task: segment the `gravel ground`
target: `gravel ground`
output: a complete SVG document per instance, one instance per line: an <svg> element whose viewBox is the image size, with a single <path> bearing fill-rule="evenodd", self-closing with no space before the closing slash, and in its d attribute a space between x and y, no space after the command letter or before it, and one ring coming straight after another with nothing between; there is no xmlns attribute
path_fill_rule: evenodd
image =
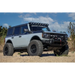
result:
<svg viewBox="0 0 75 75"><path fill-rule="evenodd" d="M75 52L69 52L68 56L54 56L54 55L53 51L49 51L43 52L42 56L41 57L37 56L27 56L29 55L25 52L23 53L17 52L13 54L15 55L11 56L3 56L3 52L1 50L0 53L0 62L75 62Z"/></svg>
<svg viewBox="0 0 75 75"><path fill-rule="evenodd" d="M3 50L2 52L4 44L2 45L0 45L0 62L75 62L75 52L74 52L70 50L72 52L69 52L68 56L55 56L53 52L54 51L47 51L43 52L42 56L41 57L37 56L28 56L27 52L22 53L18 52L15 52L13 56L3 56ZM69 44L69 48L71 49L71 44ZM70 42L69 41L69 43L70 43Z"/></svg>

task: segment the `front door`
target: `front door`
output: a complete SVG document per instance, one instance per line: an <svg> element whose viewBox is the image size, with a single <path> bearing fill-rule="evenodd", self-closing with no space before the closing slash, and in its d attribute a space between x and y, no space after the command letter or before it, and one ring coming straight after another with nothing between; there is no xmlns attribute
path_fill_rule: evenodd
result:
<svg viewBox="0 0 75 75"><path fill-rule="evenodd" d="M28 37L29 39L28 35L29 37L29 32L23 30L28 30L28 25L23 25L25 26L21 26L21 33L20 37L21 35L20 40L20 46L23 47L27 47L29 41Z"/></svg>
<svg viewBox="0 0 75 75"><path fill-rule="evenodd" d="M28 28L27 24L24 25L19 27L15 27L14 31L13 40L13 44L15 48L24 47L25 47L29 44L26 43L30 42L28 40L28 36L29 32L26 32L23 30L27 29L28 29Z"/></svg>

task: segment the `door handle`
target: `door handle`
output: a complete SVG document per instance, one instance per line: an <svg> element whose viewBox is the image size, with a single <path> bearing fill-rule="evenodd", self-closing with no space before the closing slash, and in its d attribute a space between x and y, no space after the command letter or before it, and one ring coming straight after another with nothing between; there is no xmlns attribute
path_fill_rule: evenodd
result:
<svg viewBox="0 0 75 75"><path fill-rule="evenodd" d="M21 37L20 35L19 38Z"/></svg>
<svg viewBox="0 0 75 75"><path fill-rule="evenodd" d="M13 36L12 39L14 38Z"/></svg>

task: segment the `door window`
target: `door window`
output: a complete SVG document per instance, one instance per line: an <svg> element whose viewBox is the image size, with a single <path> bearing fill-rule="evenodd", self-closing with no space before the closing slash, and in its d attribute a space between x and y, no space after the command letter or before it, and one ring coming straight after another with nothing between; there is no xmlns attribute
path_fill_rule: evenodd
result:
<svg viewBox="0 0 75 75"><path fill-rule="evenodd" d="M28 29L28 26L26 25L24 26L22 26L21 29L21 34L25 34L28 33L24 31L24 29Z"/></svg>
<svg viewBox="0 0 75 75"><path fill-rule="evenodd" d="M20 33L20 27L15 27L14 34L15 35L21 34Z"/></svg>
<svg viewBox="0 0 75 75"><path fill-rule="evenodd" d="M13 28L9 28L7 34L7 36L12 35L13 31Z"/></svg>

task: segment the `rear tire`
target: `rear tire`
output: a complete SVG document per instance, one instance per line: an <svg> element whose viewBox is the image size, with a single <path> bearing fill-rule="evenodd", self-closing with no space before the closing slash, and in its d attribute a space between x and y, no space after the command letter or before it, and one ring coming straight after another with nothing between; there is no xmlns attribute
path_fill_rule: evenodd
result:
<svg viewBox="0 0 75 75"><path fill-rule="evenodd" d="M12 56L14 52L13 47L14 46L10 43L6 43L4 46L3 51L3 55L6 56Z"/></svg>
<svg viewBox="0 0 75 75"><path fill-rule="evenodd" d="M69 49L68 45L67 45L63 47L59 50L55 50L54 52L55 56L59 56L64 55L64 56L68 55Z"/></svg>
<svg viewBox="0 0 75 75"><path fill-rule="evenodd" d="M41 41L37 40L32 40L29 45L27 51L29 56L41 56L43 51L43 46Z"/></svg>

